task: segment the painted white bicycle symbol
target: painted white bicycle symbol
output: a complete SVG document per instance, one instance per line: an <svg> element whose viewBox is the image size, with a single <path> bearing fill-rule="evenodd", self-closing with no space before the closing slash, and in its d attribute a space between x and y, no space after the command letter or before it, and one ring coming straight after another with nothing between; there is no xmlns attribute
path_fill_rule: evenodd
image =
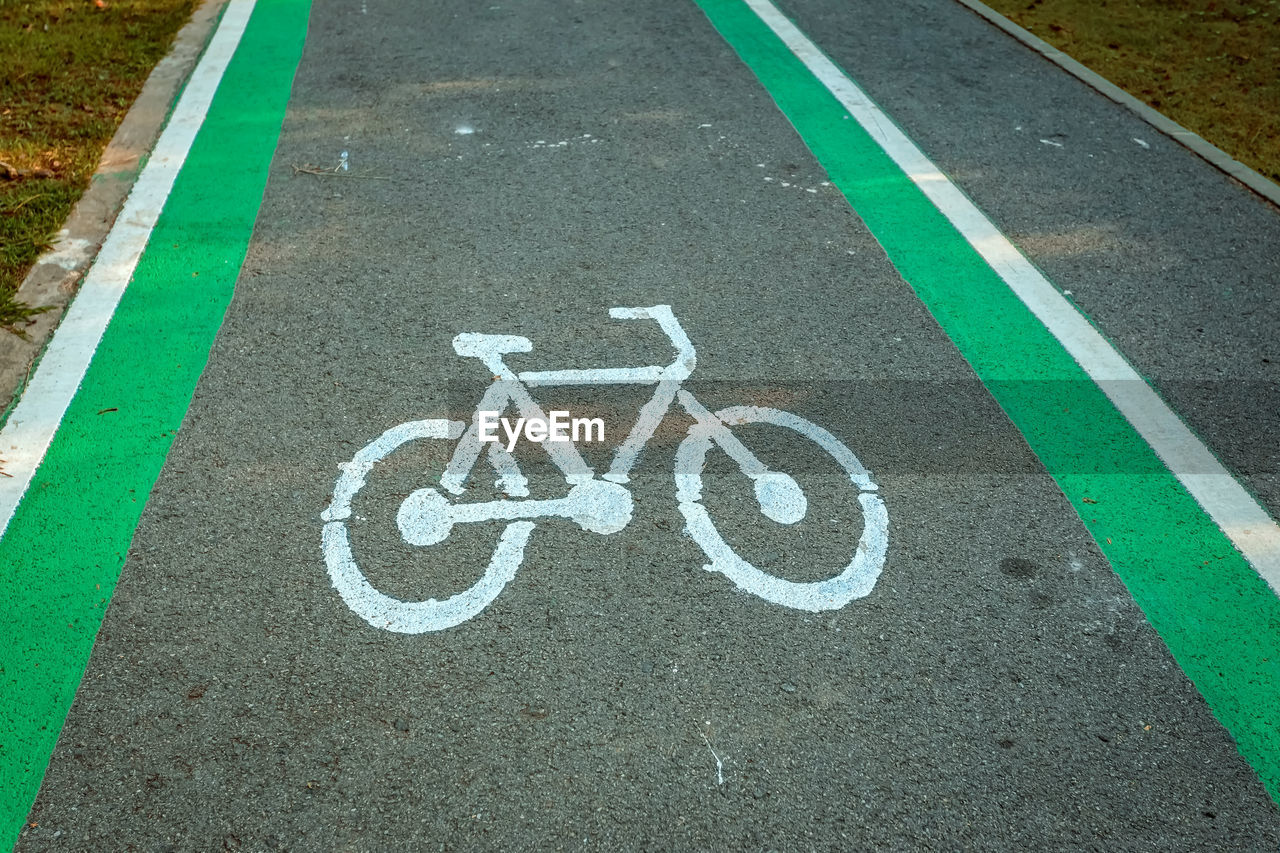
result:
<svg viewBox="0 0 1280 853"><path fill-rule="evenodd" d="M768 407L736 406L710 412L680 386L696 366L696 351L668 305L645 308L613 308L609 315L617 320L656 320L677 351L674 362L664 367L512 372L503 362L504 354L531 351L532 343L525 337L464 333L452 340L457 355L479 359L497 379L485 392L470 425L445 419L414 420L387 430L342 467L329 508L323 513L323 549L331 581L347 605L372 626L405 634L441 630L469 620L488 606L515 575L537 518L571 518L584 530L606 535L623 530L632 519L633 499L625 484L645 446L676 399L695 421L676 452L675 473L677 499L689 534L711 560L705 569L723 574L742 589L775 604L813 612L838 609L872 591L886 556L888 515L875 483L854 454L828 431L796 415ZM526 419L547 419L527 389L539 386L649 384L657 386L624 443L617 450L608 472L598 479L571 442L544 442L542 446L572 488L562 499L452 503L437 488L421 488L400 504L396 520L403 539L412 546L427 546L443 542L456 524L508 520L486 571L473 586L444 600L402 601L376 590L354 560L346 523L352 516L351 504L373 467L405 443L419 439L460 439L439 482L444 491L458 496L485 448L508 497L528 497L527 481L501 443L479 441L478 412L504 412L510 404ZM761 513L779 524L796 524L807 514L807 498L791 475L767 469L730 431L729 424L760 423L791 429L814 442L835 460L857 490L865 525L850 562L834 577L814 582L794 582L766 573L739 557L720 535L702 503L702 471L711 445L716 443L752 481Z"/></svg>

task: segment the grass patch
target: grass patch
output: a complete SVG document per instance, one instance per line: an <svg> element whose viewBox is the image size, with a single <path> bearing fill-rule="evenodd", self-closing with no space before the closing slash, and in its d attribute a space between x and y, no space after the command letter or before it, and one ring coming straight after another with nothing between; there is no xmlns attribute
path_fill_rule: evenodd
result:
<svg viewBox="0 0 1280 853"><path fill-rule="evenodd" d="M984 0L988 5L1273 181L1280 182L1280 0L1030 0Z"/></svg>
<svg viewBox="0 0 1280 853"><path fill-rule="evenodd" d="M104 149L147 78L199 1L195 0L0 0L0 326L16 328L41 308L22 305L13 296L30 267L47 246L90 181Z"/></svg>

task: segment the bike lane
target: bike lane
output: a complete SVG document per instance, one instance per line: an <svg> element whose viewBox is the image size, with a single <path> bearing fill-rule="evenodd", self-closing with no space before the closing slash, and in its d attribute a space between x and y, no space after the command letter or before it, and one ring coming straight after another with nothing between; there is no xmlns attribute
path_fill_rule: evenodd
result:
<svg viewBox="0 0 1280 853"><path fill-rule="evenodd" d="M37 848L60 837L127 838L137 844L390 847L415 841L500 846L777 844L1063 843L1114 840L1159 847L1240 846L1276 835L1275 808L1034 456L751 75L696 9L441 8L425 22L412 10L318 4L250 253L207 370L149 504L22 845ZM408 637L377 630L348 611L329 584L319 546L320 518L342 463L389 426L429 416L468 417L489 378L449 346L458 331L527 335L535 349L509 360L521 369L666 364L671 348L660 332L607 320L609 307L671 303L699 355L688 389L710 408L745 403L788 409L832 431L873 471L891 514L885 571L870 596L823 616L768 605L708 572L677 511L672 457L690 419L673 411L634 472L635 520L619 534L595 536L563 520L538 523L517 576L479 617L447 632ZM799 526L771 528L759 516L747 481L722 459L708 463L707 506L724 536L775 574L811 581L852 547L862 523L848 485L801 440L744 427L741 439L808 487L811 513ZM413 599L466 589L486 564L501 527L479 524L431 550L405 547L395 526L396 507L448 460L448 446L424 442L369 481L352 538L369 574L388 592ZM621 436L644 395L559 392L537 398L607 418L609 437ZM536 497L559 498L567 488L534 450L517 454ZM348 169L321 176L292 168L343 163ZM584 448L598 471L608 454Z"/></svg>

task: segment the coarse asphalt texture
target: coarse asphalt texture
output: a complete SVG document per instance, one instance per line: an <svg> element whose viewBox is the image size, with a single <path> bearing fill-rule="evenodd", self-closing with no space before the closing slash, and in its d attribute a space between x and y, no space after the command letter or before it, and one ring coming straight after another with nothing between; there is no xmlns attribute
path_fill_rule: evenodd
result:
<svg viewBox="0 0 1280 853"><path fill-rule="evenodd" d="M304 52L249 253L196 396L143 515L87 670L17 849L998 849L1273 850L1280 846L1280 812L1102 555L1062 493L754 77L693 3L398 3L314 0ZM378 630L351 612L330 585L320 544L321 518L342 464L392 425L433 416L467 419L492 376L450 346L459 331L525 335L535 348L507 359L521 370L667 364L672 348L654 326L608 319L609 307L671 304L699 356L689 388L710 410L743 403L790 410L836 434L873 473L890 513L888 560L873 593L837 611L813 615L765 603L709 571L677 508L672 458L691 421L674 408L631 476L636 515L626 530L602 537L562 519L539 521L516 577L479 617L444 632L409 636ZM782 6L1104 331L1275 515L1280 509L1276 462L1280 213L959 5L939 0L849 5L815 0ZM861 530L856 495L806 439L748 424L741 440L807 488L810 514L794 527L764 522L746 481L720 453L707 464L707 506L719 529L751 561L798 581L845 561ZM404 495L433 481L449 458L447 443L424 441L401 450L370 476L350 524L356 558L384 591L405 598L443 597L470 586L486 564L502 525L475 524L430 549L405 545L394 520ZM622 438L646 393L566 388L534 392L544 406L605 416L608 439ZM536 447L516 451L534 497L562 497L566 485ZM495 499L483 461L465 500ZM345 152L348 169L324 176L293 168L337 165ZM583 454L600 472L609 449L586 446Z"/></svg>

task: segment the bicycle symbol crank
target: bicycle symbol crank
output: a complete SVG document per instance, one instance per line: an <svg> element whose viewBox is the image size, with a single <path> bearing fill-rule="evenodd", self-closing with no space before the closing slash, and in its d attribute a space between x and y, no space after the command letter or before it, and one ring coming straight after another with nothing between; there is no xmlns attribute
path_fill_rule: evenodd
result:
<svg viewBox="0 0 1280 853"><path fill-rule="evenodd" d="M469 425L439 418L407 422L387 430L342 467L329 508L325 510L322 543L330 579L349 608L375 627L407 634L443 630L473 618L492 602L517 571L536 519L559 518L575 521L584 531L605 535L622 531L632 520L634 501L626 483L644 448L676 401L695 421L676 451L676 496L689 534L710 559L705 569L723 574L743 590L775 604L813 612L838 609L870 593L882 569L887 551L888 514L875 482L850 449L828 431L794 414L765 407L737 406L710 412L680 386L696 365L696 351L668 305L645 308L613 308L609 315L618 320L656 320L677 351L673 363L662 367L513 372L502 359L506 353L531 351L532 343L518 336L463 333L452 342L458 355L479 359L496 379L487 389ZM802 434L835 460L856 490L864 527L849 563L824 581L793 582L762 571L737 555L721 536L702 502L702 469L712 445L720 447L753 482L759 510L771 521L795 525L807 515L807 498L792 476L768 468L731 433L730 426L748 423L770 424ZM458 440L438 488L419 488L402 501L395 519L403 540L414 547L427 547L444 542L459 523L507 521L484 575L471 587L444 600L402 601L378 591L356 564L347 527L352 503L374 467L403 444L424 439ZM528 497L527 485L513 457L497 444L480 442L479 412L501 412L511 405L525 418L547 420L528 389L550 385L654 384L656 390L615 455L608 472L598 478L571 442L542 444L571 487L562 499L452 503L444 492L459 496L484 450L508 498Z"/></svg>
<svg viewBox="0 0 1280 853"><path fill-rule="evenodd" d="M405 541L414 546L426 546L445 541L455 523L523 519L541 517L561 517L571 519L586 531L606 535L623 530L631 520L633 505L631 493L622 485L600 480L593 480L574 485L566 497L553 500L519 501L499 501L454 505L433 488L419 489L404 500L397 514L397 524Z"/></svg>

